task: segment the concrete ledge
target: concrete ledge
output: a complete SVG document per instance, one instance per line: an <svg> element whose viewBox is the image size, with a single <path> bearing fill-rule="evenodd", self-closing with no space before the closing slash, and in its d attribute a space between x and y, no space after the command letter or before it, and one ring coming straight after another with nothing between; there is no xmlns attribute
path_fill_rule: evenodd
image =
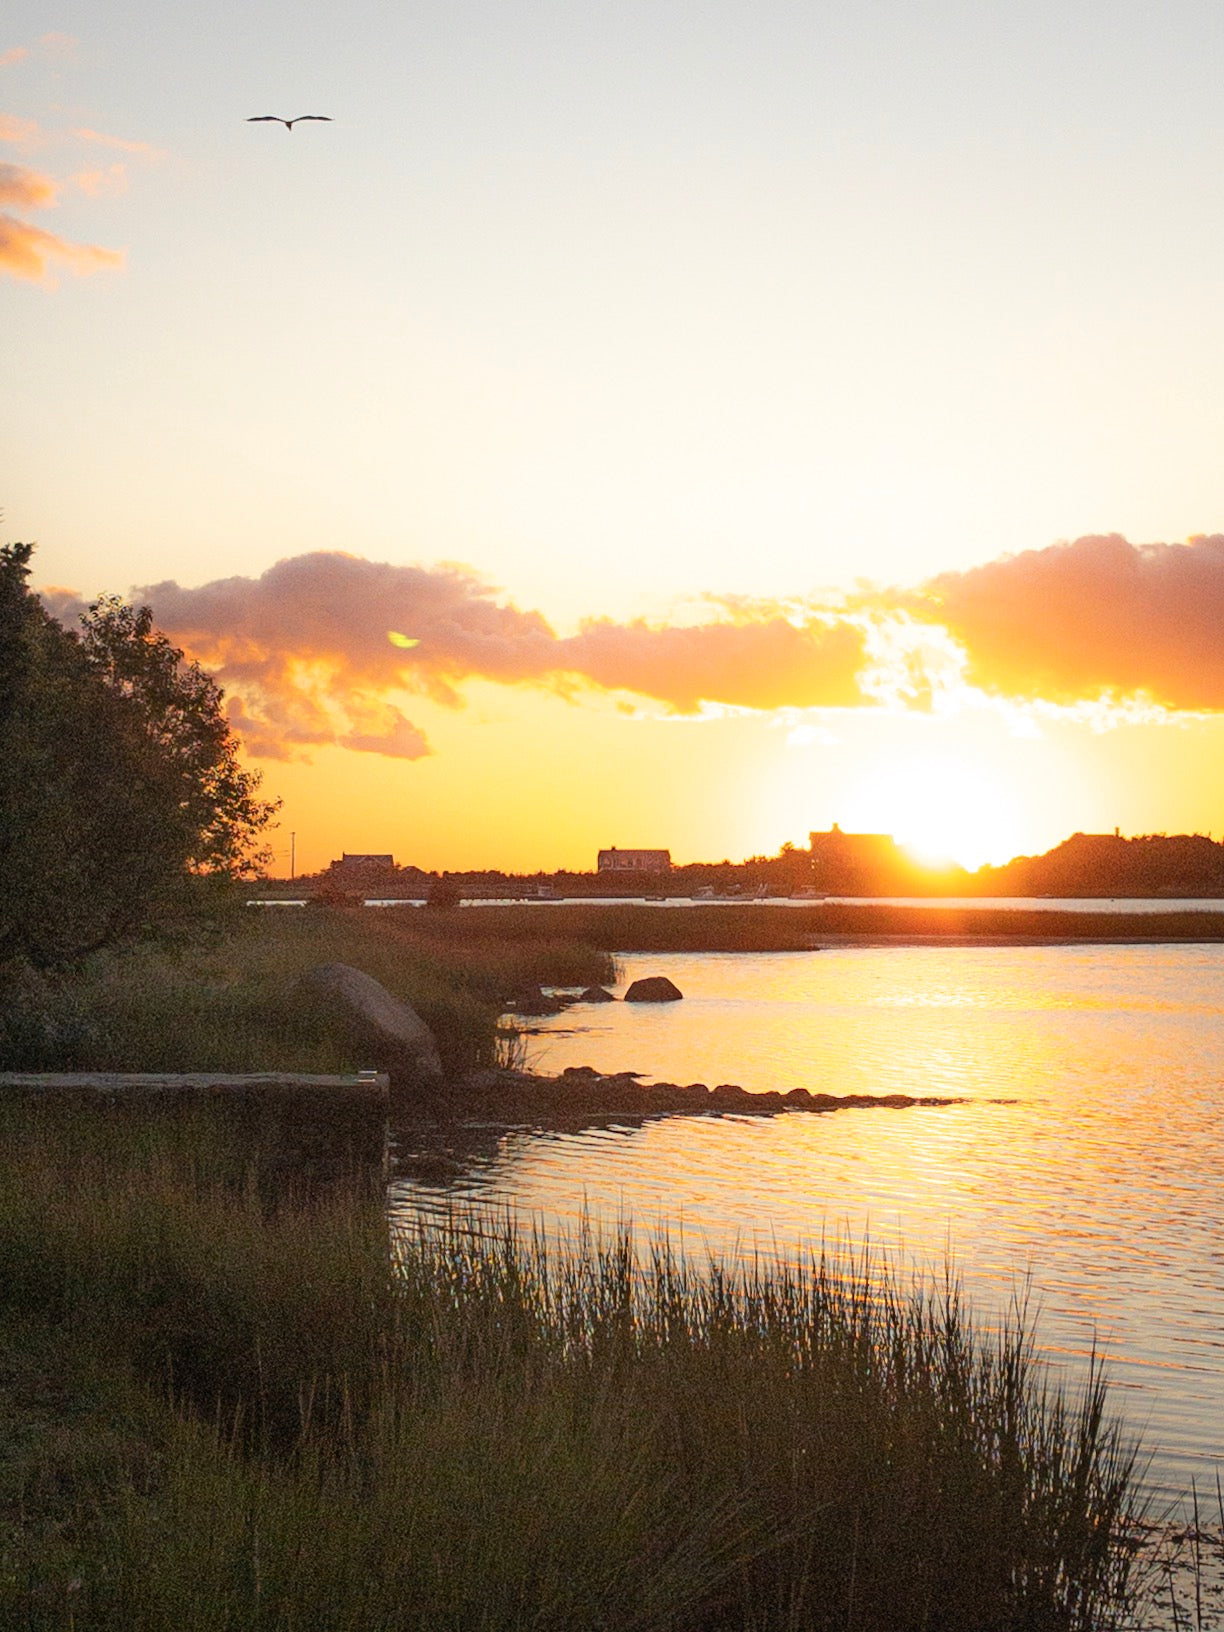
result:
<svg viewBox="0 0 1224 1632"><path fill-rule="evenodd" d="M222 1123L257 1173L262 1190L271 1195L282 1185L315 1187L360 1174L379 1182L387 1175L388 1074L373 1071L356 1075L201 1073L0 1073L0 1103L38 1105L98 1119L170 1119L204 1113Z"/></svg>
<svg viewBox="0 0 1224 1632"><path fill-rule="evenodd" d="M389 1096L389 1079L386 1073L375 1072L352 1075L317 1075L290 1073L241 1074L237 1073L22 1073L0 1073L0 1090L97 1092L107 1094L199 1091L205 1093L253 1093L282 1090L335 1097L341 1095L369 1101L386 1102Z"/></svg>

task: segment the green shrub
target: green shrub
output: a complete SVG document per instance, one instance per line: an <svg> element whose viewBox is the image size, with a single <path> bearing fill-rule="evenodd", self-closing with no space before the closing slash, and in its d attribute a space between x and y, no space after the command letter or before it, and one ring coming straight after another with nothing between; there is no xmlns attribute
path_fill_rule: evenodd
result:
<svg viewBox="0 0 1224 1632"><path fill-rule="evenodd" d="M314 965L335 960L354 964L411 1004L435 1033L445 1070L452 1075L498 1063L503 1047L497 1025L505 1000L528 984L586 984L613 978L612 959L573 941L516 944L460 932L467 912L404 915L388 911L294 913L252 909L238 929L207 945L174 949L148 946L99 957L77 976L15 978L0 1010L0 1070L55 1071L352 1071L369 1064L333 1033L317 1007L294 994L296 977Z"/></svg>

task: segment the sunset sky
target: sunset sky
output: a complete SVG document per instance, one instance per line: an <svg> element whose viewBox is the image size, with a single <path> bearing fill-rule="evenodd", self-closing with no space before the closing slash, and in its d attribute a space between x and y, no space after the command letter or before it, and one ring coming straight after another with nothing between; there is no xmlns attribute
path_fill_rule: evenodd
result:
<svg viewBox="0 0 1224 1632"><path fill-rule="evenodd" d="M1224 831L1224 8L1195 3L827 4L425 0L411 6L219 0L208 7L9 2L0 39L0 493L4 540L36 540L35 581L65 620L99 591L131 593L224 684L235 725L284 811L273 845L308 870L345 851L384 851L427 868L592 866L599 846L669 846L675 860L742 858L831 825L880 831L972 864L1047 848L1073 831ZM265 113L330 115L331 123L247 123Z"/></svg>

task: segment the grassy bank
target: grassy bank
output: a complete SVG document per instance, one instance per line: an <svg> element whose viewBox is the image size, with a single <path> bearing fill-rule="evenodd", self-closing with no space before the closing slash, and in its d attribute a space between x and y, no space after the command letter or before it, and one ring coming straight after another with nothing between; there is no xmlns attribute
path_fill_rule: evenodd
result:
<svg viewBox="0 0 1224 1632"><path fill-rule="evenodd" d="M204 946L152 946L97 957L81 971L46 982L28 980L4 992L0 1008L0 1070L287 1071L346 1072L367 1064L334 1035L317 1008L294 994L294 979L310 966L331 961L353 963L413 1005L434 1031L449 1075L497 1063L503 1049L497 1021L507 1001L528 986L606 984L615 978L615 953L640 951L753 952L808 949L826 938L925 939L1201 940L1224 938L1224 916L1205 913L1114 915L816 903L802 907L542 904L454 909L247 910Z"/></svg>
<svg viewBox="0 0 1224 1632"><path fill-rule="evenodd" d="M283 1629L652 1629L869 1629L962 1632L1111 1626L1125 1600L1127 1556L1111 1539L1130 1498L1130 1465L1106 1422L1101 1387L1069 1406L1045 1391L1021 1331L976 1337L951 1289L926 1298L903 1291L876 1264L841 1278L822 1262L749 1273L687 1268L664 1248L636 1263L627 1242L582 1241L563 1257L511 1238L480 1242L456 1229L388 1245L380 1198L355 1194L269 1216L243 1182L241 1156L210 1121L96 1119L0 1106L0 1625L34 1629L237 1632Z"/></svg>
<svg viewBox="0 0 1224 1632"><path fill-rule="evenodd" d="M227 1071L348 1072L370 1063L347 1050L312 1003L295 994L294 981L306 969L332 960L354 964L413 1005L435 1034L446 1070L453 1074L495 1063L500 1051L496 1022L506 999L530 983L587 984L613 978L613 961L571 932L515 941L458 922L460 914L252 910L208 943L174 949L159 945L100 956L82 970L51 982L27 981L9 996L0 1013L0 1070Z"/></svg>
<svg viewBox="0 0 1224 1632"><path fill-rule="evenodd" d="M702 905L542 903L525 906L474 907L436 915L420 931L456 948L493 942L516 947L573 940L611 953L639 951L756 952L810 949L826 936L908 940L983 938L1020 941L1040 939L1094 942L1148 940L1224 940L1224 912L1113 913L891 905L823 903L793 906L761 904ZM428 917L421 909L387 909L393 917L410 922Z"/></svg>

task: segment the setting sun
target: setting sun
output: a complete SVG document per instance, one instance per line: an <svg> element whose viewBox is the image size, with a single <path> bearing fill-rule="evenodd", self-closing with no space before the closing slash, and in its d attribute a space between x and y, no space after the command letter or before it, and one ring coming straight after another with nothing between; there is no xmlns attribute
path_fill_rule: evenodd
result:
<svg viewBox="0 0 1224 1632"><path fill-rule="evenodd" d="M851 807L855 825L888 832L918 861L929 866L953 861L973 871L985 863L1005 861L1024 847L1022 825L1014 802L990 773L952 754L906 756L877 764L869 773Z"/></svg>

